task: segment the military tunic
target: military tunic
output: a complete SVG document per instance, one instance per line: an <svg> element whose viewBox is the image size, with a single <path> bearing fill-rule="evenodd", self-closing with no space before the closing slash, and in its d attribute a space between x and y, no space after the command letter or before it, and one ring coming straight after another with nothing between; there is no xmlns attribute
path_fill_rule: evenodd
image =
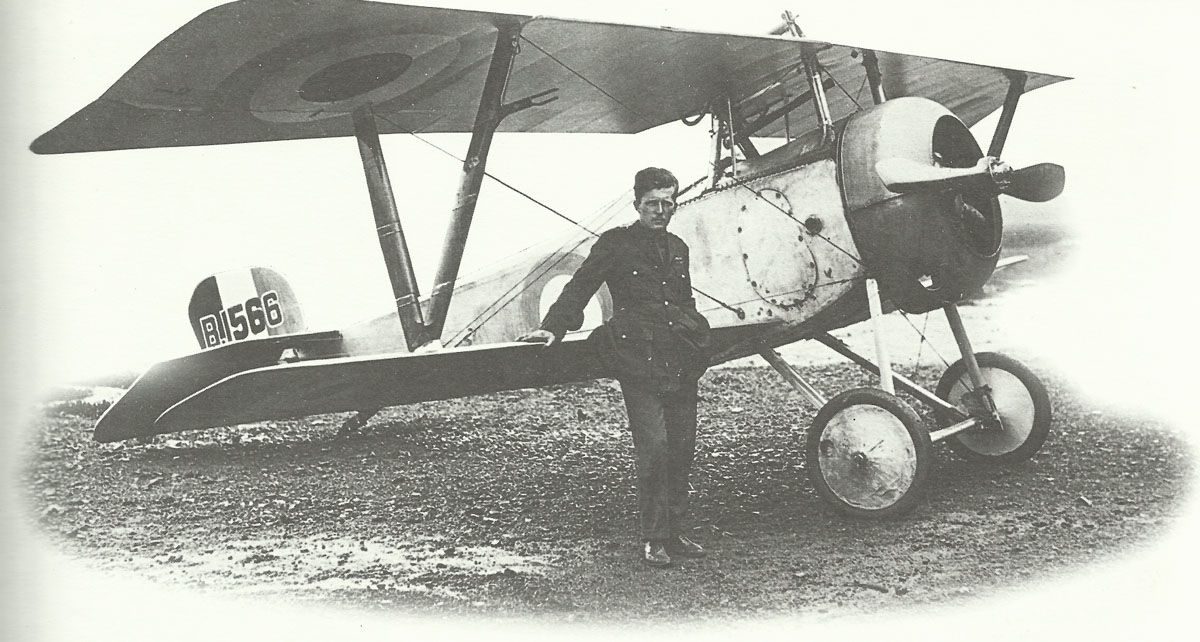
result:
<svg viewBox="0 0 1200 642"><path fill-rule="evenodd" d="M709 324L696 309L691 289L688 247L680 238L665 231L655 231L638 222L604 232L544 318L541 327L559 337L582 326L584 307L603 282L608 284L614 309L612 317L588 337L609 374L620 381L636 453L641 535L646 540L664 540L682 532L687 511L689 471L694 457L696 429L697 381L708 366Z"/></svg>
<svg viewBox="0 0 1200 642"><path fill-rule="evenodd" d="M584 308L601 284L607 282L614 307L612 318L588 337L609 373L620 381L634 380L660 391L674 390L702 375L708 366L709 324L696 309L690 283L688 246L677 236L665 231L654 231L636 222L627 226L610 229L601 235L582 264L547 313L541 326L559 337L582 326Z"/></svg>

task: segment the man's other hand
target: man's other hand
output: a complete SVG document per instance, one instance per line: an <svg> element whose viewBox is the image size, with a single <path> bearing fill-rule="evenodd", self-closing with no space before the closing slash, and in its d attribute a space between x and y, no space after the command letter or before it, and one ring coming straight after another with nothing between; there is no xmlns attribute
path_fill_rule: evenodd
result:
<svg viewBox="0 0 1200 642"><path fill-rule="evenodd" d="M547 347L557 342L555 334L545 329L536 329L522 334L516 338L517 342L544 343Z"/></svg>

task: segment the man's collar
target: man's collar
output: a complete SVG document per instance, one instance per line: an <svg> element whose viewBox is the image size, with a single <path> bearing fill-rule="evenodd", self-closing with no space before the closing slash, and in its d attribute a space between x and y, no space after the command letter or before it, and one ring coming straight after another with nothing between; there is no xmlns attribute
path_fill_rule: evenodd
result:
<svg viewBox="0 0 1200 642"><path fill-rule="evenodd" d="M668 234L667 230L655 230L646 226L638 219L633 222L629 227L632 231L641 236L646 236L652 238L665 238Z"/></svg>

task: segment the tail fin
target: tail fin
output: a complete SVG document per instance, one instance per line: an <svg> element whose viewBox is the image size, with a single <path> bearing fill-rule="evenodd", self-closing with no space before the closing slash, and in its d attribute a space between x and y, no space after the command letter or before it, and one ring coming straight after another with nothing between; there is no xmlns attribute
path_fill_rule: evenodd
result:
<svg viewBox="0 0 1200 642"><path fill-rule="evenodd" d="M193 330L201 348L206 349L251 338L304 332L306 327L300 307L290 286L280 274L268 268L256 267L243 270L234 270L213 275L200 282L193 292L188 311Z"/></svg>

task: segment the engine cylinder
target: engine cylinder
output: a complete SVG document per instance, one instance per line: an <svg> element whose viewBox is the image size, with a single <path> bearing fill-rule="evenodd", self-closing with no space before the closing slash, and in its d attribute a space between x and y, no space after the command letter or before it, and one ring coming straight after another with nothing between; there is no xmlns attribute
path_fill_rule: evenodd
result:
<svg viewBox="0 0 1200 642"><path fill-rule="evenodd" d="M894 157L942 167L972 167L984 155L968 128L948 110L937 103L917 96L893 99L854 115L846 124L838 148L840 178L849 227L870 275L879 281L882 295L901 309L915 314L940 307L982 287L996 266L1002 235L1002 219L998 200L995 195L934 188L900 194L889 190L876 173L876 162Z"/></svg>

